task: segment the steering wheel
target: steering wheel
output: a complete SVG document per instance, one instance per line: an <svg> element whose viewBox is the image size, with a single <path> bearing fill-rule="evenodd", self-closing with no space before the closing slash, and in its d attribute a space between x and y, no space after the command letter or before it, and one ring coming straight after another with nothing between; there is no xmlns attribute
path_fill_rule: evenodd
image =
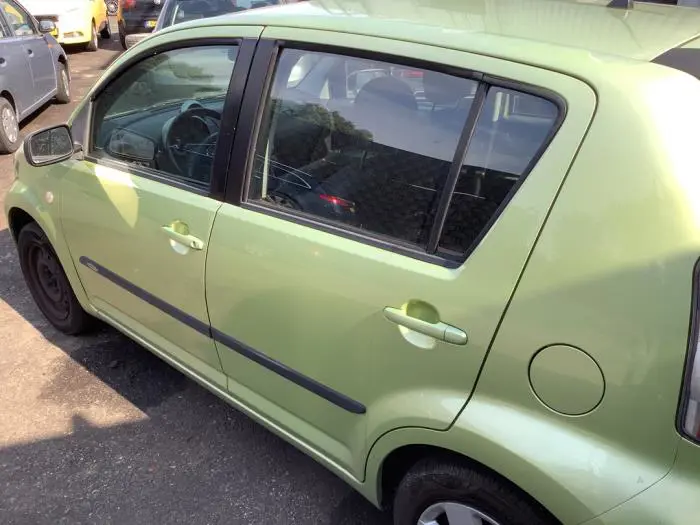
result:
<svg viewBox="0 0 700 525"><path fill-rule="evenodd" d="M202 175L197 168L203 167L202 162L198 162L198 157L207 155L216 143L220 127L221 117L220 113L214 110L203 107L198 101L186 101L181 107L179 114L166 124L164 131L163 143L169 159L172 164L182 175L199 180L208 179L209 173ZM209 157L209 167L211 162Z"/></svg>
<svg viewBox="0 0 700 525"><path fill-rule="evenodd" d="M196 180L207 183L210 181L211 176L212 164L218 139L219 132L217 131L210 135L203 141L192 148L191 153L187 159L187 177L192 180Z"/></svg>

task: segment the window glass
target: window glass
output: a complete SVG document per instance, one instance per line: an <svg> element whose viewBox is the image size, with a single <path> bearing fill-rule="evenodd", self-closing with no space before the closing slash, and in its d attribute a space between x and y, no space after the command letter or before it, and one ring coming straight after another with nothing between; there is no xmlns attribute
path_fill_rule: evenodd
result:
<svg viewBox="0 0 700 525"><path fill-rule="evenodd" d="M0 14L0 38L6 38L11 36L11 31L4 20Z"/></svg>
<svg viewBox="0 0 700 525"><path fill-rule="evenodd" d="M25 36L35 34L34 24L29 14L13 0L0 0L0 7L3 11L16 36Z"/></svg>
<svg viewBox="0 0 700 525"><path fill-rule="evenodd" d="M516 91L491 87L479 118L450 205L440 244L441 249L461 254L466 252L483 231L520 178L524 175L551 133L558 116L558 110L555 104L545 99Z"/></svg>
<svg viewBox="0 0 700 525"><path fill-rule="evenodd" d="M237 52L236 46L202 46L164 52L145 59L126 71L104 90L95 102L92 153L96 157L117 159L138 166L160 171L171 178L201 186L208 186L211 179L212 162L218 138L225 99Z"/></svg>
<svg viewBox="0 0 700 525"><path fill-rule="evenodd" d="M427 241L440 191L447 176L476 91L477 82L418 68L339 55L285 49L280 57L256 147L249 199L255 200L414 244L424 245Z"/></svg>

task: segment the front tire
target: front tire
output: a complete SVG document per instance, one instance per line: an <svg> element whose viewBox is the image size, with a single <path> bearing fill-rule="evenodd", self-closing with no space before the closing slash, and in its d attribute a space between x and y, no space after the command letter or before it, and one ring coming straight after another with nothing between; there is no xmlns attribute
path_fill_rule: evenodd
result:
<svg viewBox="0 0 700 525"><path fill-rule="evenodd" d="M16 111L10 102L5 97L0 97L0 154L7 153L11 153L17 150L20 144L19 122Z"/></svg>
<svg viewBox="0 0 700 525"><path fill-rule="evenodd" d="M475 523L486 525L551 525L555 523L545 510L532 501L515 487L487 472L470 468L460 463L429 459L418 462L404 477L397 490L394 501L394 525L465 525Z"/></svg>
<svg viewBox="0 0 700 525"><path fill-rule="evenodd" d="M126 30L125 28L122 24L119 29L119 37L120 43L123 49L125 50L127 49L126 40Z"/></svg>
<svg viewBox="0 0 700 525"><path fill-rule="evenodd" d="M75 295L58 258L49 240L41 228L35 223L29 223L20 231L17 244L21 269L33 299L43 314L52 325L65 334L76 335L89 329L92 325L94 319L82 308Z"/></svg>
<svg viewBox="0 0 700 525"><path fill-rule="evenodd" d="M86 46L86 51L94 52L98 51L99 46L97 29L93 20L91 28L91 39Z"/></svg>
<svg viewBox="0 0 700 525"><path fill-rule="evenodd" d="M70 102L70 83L67 68L65 63L59 63L58 66L58 79L57 77L58 87L56 96L56 100L61 104L65 104Z"/></svg>
<svg viewBox="0 0 700 525"><path fill-rule="evenodd" d="M108 20L104 28L100 31L100 35L102 39L108 40L111 39L111 32L109 22Z"/></svg>

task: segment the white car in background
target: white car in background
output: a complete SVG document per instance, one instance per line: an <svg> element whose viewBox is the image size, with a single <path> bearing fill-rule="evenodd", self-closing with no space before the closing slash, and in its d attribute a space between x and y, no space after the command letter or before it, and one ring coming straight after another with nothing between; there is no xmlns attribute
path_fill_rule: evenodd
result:
<svg viewBox="0 0 700 525"><path fill-rule="evenodd" d="M99 44L99 35L106 39L111 36L107 10L104 0L23 0L23 4L32 15L39 21L50 20L56 25L56 30L52 34L61 45L79 44L84 46L89 51L97 51Z"/></svg>

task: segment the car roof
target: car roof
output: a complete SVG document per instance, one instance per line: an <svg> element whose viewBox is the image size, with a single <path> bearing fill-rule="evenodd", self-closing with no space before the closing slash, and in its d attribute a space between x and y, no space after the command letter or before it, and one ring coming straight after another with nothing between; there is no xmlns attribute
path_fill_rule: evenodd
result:
<svg viewBox="0 0 700 525"><path fill-rule="evenodd" d="M627 59L648 61L697 37L700 33L700 9L636 2L631 10L607 7L608 0L430 0L310 0L287 5L255 9L185 24L190 27L228 24L273 26L325 30L409 41L472 52L561 69L572 57L595 54L602 54Z"/></svg>

